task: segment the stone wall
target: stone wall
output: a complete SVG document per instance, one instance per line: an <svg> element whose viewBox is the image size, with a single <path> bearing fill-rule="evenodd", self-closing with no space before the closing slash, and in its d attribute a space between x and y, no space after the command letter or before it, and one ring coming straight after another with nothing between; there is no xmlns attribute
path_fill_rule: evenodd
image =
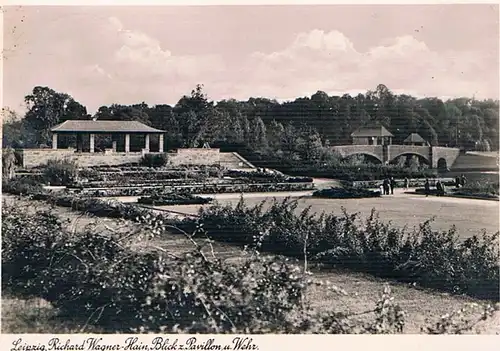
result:
<svg viewBox="0 0 500 351"><path fill-rule="evenodd" d="M178 149L176 153L169 154L169 162L172 166L187 165L215 165L220 163L220 149L211 149L191 148L188 149Z"/></svg>
<svg viewBox="0 0 500 351"><path fill-rule="evenodd" d="M451 168L457 159L461 151L457 148L439 147L432 147L432 168L437 168L438 166L438 162L441 158L446 160L446 167Z"/></svg>
<svg viewBox="0 0 500 351"><path fill-rule="evenodd" d="M116 165L139 162L143 154L142 152L126 153L76 153L74 149L22 149L21 152L23 163L22 162L23 168L32 168L46 163L50 159L62 159L75 160L80 167L85 167L101 165Z"/></svg>
<svg viewBox="0 0 500 351"><path fill-rule="evenodd" d="M47 163L51 159L61 159L71 157L74 155L75 149L43 149L39 149L24 149L18 150L22 157L22 164L23 168L31 168Z"/></svg>

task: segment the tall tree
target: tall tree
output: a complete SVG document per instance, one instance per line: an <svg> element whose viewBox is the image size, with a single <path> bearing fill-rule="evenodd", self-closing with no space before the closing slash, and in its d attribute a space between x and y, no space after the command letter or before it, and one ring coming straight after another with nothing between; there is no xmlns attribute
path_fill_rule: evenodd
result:
<svg viewBox="0 0 500 351"><path fill-rule="evenodd" d="M57 92L47 87L35 86L31 94L25 96L25 101L28 111L25 116L25 121L36 133L36 142L39 144L48 144L50 140L50 129L56 125L70 119L86 119L90 118L85 107L76 101L68 94Z"/></svg>

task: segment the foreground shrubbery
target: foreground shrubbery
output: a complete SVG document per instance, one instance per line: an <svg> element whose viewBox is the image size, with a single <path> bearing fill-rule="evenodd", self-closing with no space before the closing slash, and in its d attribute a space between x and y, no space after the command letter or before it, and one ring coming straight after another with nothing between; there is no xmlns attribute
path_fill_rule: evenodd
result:
<svg viewBox="0 0 500 351"><path fill-rule="evenodd" d="M167 194L157 195L146 197L140 197L137 202L141 204L146 204L155 206L170 205L195 205L197 204L202 205L207 204L212 201L212 199L193 195L189 193L171 193Z"/></svg>
<svg viewBox="0 0 500 351"><path fill-rule="evenodd" d="M349 188L331 188L329 189L323 189L315 191L312 195L313 197L324 198L342 199L357 198L362 198L381 197L381 191L374 191L365 189Z"/></svg>
<svg viewBox="0 0 500 351"><path fill-rule="evenodd" d="M193 244L193 250L186 254L171 253L148 244L152 235L167 229L147 216L138 217L145 227L145 232L134 233L96 232L95 228L89 227L81 233L67 232L58 218L48 212L40 212L35 215L4 204L2 208L2 288L7 292L23 297L40 297L50 302L62 315L75 317L83 326L81 332L90 324L111 332L217 333L398 333L404 330L404 313L392 300L390 290L386 289L371 312L375 315L369 320L359 321L355 316L341 311L329 312L312 309L305 298L308 288L314 284L306 269L276 257L263 257L250 250L243 257L243 262L229 265L215 257L208 259L197 240L204 236L199 227L192 235L184 234ZM428 333L460 333L474 326L453 321L452 315L422 329ZM488 305L479 311L481 319L486 319L496 309ZM131 243L143 241L142 249L134 249ZM326 283L332 290L341 290Z"/></svg>
<svg viewBox="0 0 500 351"><path fill-rule="evenodd" d="M297 215L296 210L297 203L288 201L279 202L275 200L267 210L263 211L263 203L253 207L247 207L242 199L236 207L215 205L200 209L200 223L203 223L209 237L219 240L244 244L251 244L254 237L259 237L263 250L301 258L305 249L311 260L369 273L377 276L415 283L421 286L488 299L499 300L499 263L500 259L498 234L475 236L460 242L454 226L447 232L433 231L429 221L422 224L419 229L412 232L395 228L389 224L381 223L374 211L363 226L359 226L359 215L345 213L340 217L330 214L315 215L309 213L308 207Z"/></svg>
<svg viewBox="0 0 500 351"><path fill-rule="evenodd" d="M380 333L401 332L404 325L404 316L401 310L391 302L390 295L386 292L374 310L376 317L371 322L353 323L346 314L313 311L304 300L304 294L312 282L298 267L278 258L264 258L254 254L246 257L244 263L228 265L217 259L207 259L198 245L190 253L180 256L150 250L141 252L131 249L127 244L138 237L116 237L109 233L95 233L90 229L79 235L65 231L56 217L45 212L32 217L16 209L3 207L2 238L2 283L5 290L27 297L42 297L58 308L61 314L80 318L82 323L97 325L109 331L213 333L353 333L357 332Z"/></svg>
<svg viewBox="0 0 500 351"><path fill-rule="evenodd" d="M188 218L180 222L170 222L189 232L195 231L198 225L203 224L208 236L216 240L245 245L253 245L257 237L260 250L301 258L305 253L310 260L369 273L378 276L417 284L423 286L481 298L499 300L499 263L500 259L498 234L475 236L460 242L454 226L447 232L433 231L429 222L423 223L419 229L412 232L401 230L380 222L374 212L366 221L365 226L360 226L358 215L345 213L340 217L331 214L311 215L308 208L297 214L297 203L287 199L282 202L274 200L267 210L262 209L265 203L249 208L242 199L236 207L216 204L200 209L198 222ZM96 215L135 220L144 215L153 216L155 222L169 222L168 218L128 204L76 197L69 195L64 196L43 192L32 195L36 198Z"/></svg>

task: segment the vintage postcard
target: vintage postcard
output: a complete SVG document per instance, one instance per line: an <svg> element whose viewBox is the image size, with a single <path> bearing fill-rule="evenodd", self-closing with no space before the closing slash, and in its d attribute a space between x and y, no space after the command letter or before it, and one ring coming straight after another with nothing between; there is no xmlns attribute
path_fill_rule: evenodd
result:
<svg viewBox="0 0 500 351"><path fill-rule="evenodd" d="M258 350L318 348L337 334L470 334L488 336L500 334L499 169L499 6L495 4L167 4L146 5L9 5L2 7L3 24L2 77L2 280L1 329L10 350ZM297 334L312 338L302 346Z"/></svg>

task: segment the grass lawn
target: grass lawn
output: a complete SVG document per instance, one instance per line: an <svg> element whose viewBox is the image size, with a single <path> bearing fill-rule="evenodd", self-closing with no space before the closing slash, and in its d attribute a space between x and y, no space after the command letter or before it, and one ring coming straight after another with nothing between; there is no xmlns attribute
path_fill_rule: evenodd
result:
<svg viewBox="0 0 500 351"><path fill-rule="evenodd" d="M347 292L347 296L339 295L321 286L311 289L308 297L313 305L318 308L361 313L375 307L375 303L383 288L384 281L362 274L338 270L324 270L316 269L313 278L319 280L326 280ZM57 315L56 311L44 302L38 299L24 300L2 295L2 333L74 333L79 332L81 326L72 321L71 317L65 318ZM435 322L442 315L461 308L464 303L477 301L467 297L452 296L443 293L417 289L413 287L399 283L390 282L395 299L407 313L405 333L420 333L419 327L428 319ZM92 224L104 230L128 231L139 226L129 221L104 218L94 218L73 212L66 208L58 207L54 209L61 218L67 220L66 225L73 230L79 231L83 229L85 225ZM192 249L191 245L182 235L166 234L148 245L157 246L175 253ZM213 245L215 255L227 259L229 263L240 256L240 249L226 244L217 243ZM482 332L490 334L498 331L498 317L480 326ZM18 206L23 206L28 211L33 211L47 206L43 202L18 201ZM138 248L144 244L137 243ZM209 247L206 255L210 254ZM10 196L9 201L14 201Z"/></svg>

